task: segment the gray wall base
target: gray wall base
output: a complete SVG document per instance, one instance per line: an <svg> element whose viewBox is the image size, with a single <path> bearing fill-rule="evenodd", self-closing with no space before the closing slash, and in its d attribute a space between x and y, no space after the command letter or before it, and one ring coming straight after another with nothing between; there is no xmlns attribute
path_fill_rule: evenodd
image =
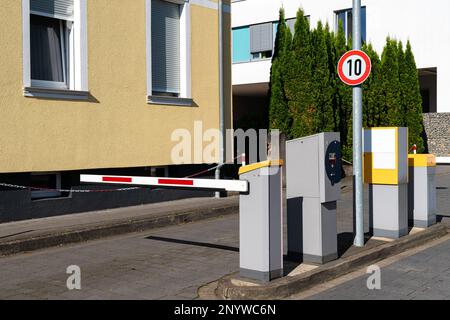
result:
<svg viewBox="0 0 450 320"><path fill-rule="evenodd" d="M257 280L264 282L268 282L274 279L279 278L283 276L283 269L274 270L267 272L246 269L244 268L240 268L240 276L246 278Z"/></svg>
<svg viewBox="0 0 450 320"><path fill-rule="evenodd" d="M338 258L338 254L336 253L335 253L323 256L310 255L308 254L303 254L303 262L308 262L318 264L323 264L337 259Z"/></svg>
<svg viewBox="0 0 450 320"><path fill-rule="evenodd" d="M407 235L408 233L408 228L404 228L400 230L391 230L379 229L373 228L375 229L371 229L371 233L376 237L381 237L398 239L399 238Z"/></svg>
<svg viewBox="0 0 450 320"><path fill-rule="evenodd" d="M287 256L290 261L299 262L308 262L316 264L323 264L337 259L338 258L338 254L337 253L333 253L328 255L322 256L308 254L304 254L296 252L288 252Z"/></svg>
<svg viewBox="0 0 450 320"><path fill-rule="evenodd" d="M211 191L177 190L173 189L162 189L158 190L147 188L134 190L111 192L89 193L72 193L71 196L60 198L37 200L31 200L30 190L10 190L0 191L0 223L15 221L48 217L84 212L127 207L189 198L204 197L212 197L215 193ZM73 187L77 189L109 189L118 188L118 186L110 186L106 185L98 186L90 185L88 186Z"/></svg>
<svg viewBox="0 0 450 320"><path fill-rule="evenodd" d="M189 198L206 197L214 197L214 191L200 191L188 189L158 189L146 187L124 191L79 193L62 194L66 197L32 200L30 190L15 189L0 187L0 223L57 216L83 212L93 211L134 206ZM121 168L69 171L61 172L62 189L85 190L104 190L122 188L124 185L86 184L80 184L80 174L122 175L131 176L147 176L150 172L145 168ZM25 186L31 186L31 173L0 174L0 182L16 185ZM196 165L181 165L177 166L170 166L168 175L175 177L183 177L201 171L206 166Z"/></svg>
<svg viewBox="0 0 450 320"><path fill-rule="evenodd" d="M435 224L436 224L436 216L432 217L431 217L427 220L414 220L414 227L422 228L426 228L431 226Z"/></svg>

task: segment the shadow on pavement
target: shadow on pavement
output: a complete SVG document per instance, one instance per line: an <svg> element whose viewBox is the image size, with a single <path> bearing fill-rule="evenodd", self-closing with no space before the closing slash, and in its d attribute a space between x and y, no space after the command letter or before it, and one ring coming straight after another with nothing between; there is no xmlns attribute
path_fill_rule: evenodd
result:
<svg viewBox="0 0 450 320"><path fill-rule="evenodd" d="M187 245L204 247L217 249L231 251L235 252L239 252L239 248L223 245L215 244L200 242L192 241L177 239L161 237L153 236L148 236L150 237L146 237L146 239L158 241L162 241L172 243Z"/></svg>

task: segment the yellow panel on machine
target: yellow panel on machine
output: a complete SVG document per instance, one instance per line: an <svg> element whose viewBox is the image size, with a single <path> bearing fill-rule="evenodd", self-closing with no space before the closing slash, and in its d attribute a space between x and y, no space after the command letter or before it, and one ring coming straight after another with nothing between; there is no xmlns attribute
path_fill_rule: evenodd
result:
<svg viewBox="0 0 450 320"><path fill-rule="evenodd" d="M398 185L398 168L392 169L378 169L374 168L373 163L373 153L364 153L363 166L364 169L363 172L364 183L373 184L379 184Z"/></svg>
<svg viewBox="0 0 450 320"><path fill-rule="evenodd" d="M431 154L411 154L409 155L408 156L408 163L409 167L435 167L436 165L436 159L435 155Z"/></svg>
<svg viewBox="0 0 450 320"><path fill-rule="evenodd" d="M275 166L282 166L284 165L284 161L280 159L278 160L268 160L256 163L243 166L239 169L239 175L252 171L262 168L266 167Z"/></svg>

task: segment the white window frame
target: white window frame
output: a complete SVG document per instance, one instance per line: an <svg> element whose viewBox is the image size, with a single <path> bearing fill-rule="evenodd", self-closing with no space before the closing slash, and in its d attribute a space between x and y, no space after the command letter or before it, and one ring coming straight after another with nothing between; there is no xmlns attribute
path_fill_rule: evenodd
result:
<svg viewBox="0 0 450 320"><path fill-rule="evenodd" d="M271 51L270 50L262 52L259 52L251 53L251 60L249 61L258 61L271 60L273 56L274 50L273 48ZM264 52L271 52L272 54L272 56L268 57L263 57L263 53L266 53Z"/></svg>
<svg viewBox="0 0 450 320"><path fill-rule="evenodd" d="M146 0L146 38L147 82L147 103L177 105L175 104L186 105L190 105L192 97L191 90L191 52L190 29L190 5L189 0L162 0L180 5L180 93L178 97L167 97L153 96L152 75L152 42L151 19L151 14L152 0Z"/></svg>
<svg viewBox="0 0 450 320"><path fill-rule="evenodd" d="M63 58L71 62L65 67L65 82L58 82L38 80L31 79L31 63L30 22L30 15L34 13L30 9L30 0L22 0L23 41L23 85L26 96L35 96L31 93L27 95L27 89L37 88L41 89L39 96L43 94L42 89L81 91L88 92L88 75L87 52L87 0L74 0L74 15L73 22L67 19L56 15L51 17L66 21L66 25L64 29L61 23L61 28L66 30L64 37L66 47L68 50L67 58L63 53Z"/></svg>
<svg viewBox="0 0 450 320"><path fill-rule="evenodd" d="M46 200L50 199L61 198L62 197L61 186L61 173L59 172L37 172L35 173L31 173L31 176L51 175L55 175L56 182L55 189L56 190L31 190L31 199L34 200Z"/></svg>
<svg viewBox="0 0 450 320"><path fill-rule="evenodd" d="M341 13L345 12L345 28L344 32L345 34L346 44L348 44L349 37L348 34L349 23L348 18L349 13L352 13L352 8L347 8L349 9L344 9L338 10L333 13L335 13L334 18L335 16L335 33L337 34L339 27L339 20L338 15ZM362 12L362 8L365 8L366 7L362 5L361 10Z"/></svg>
<svg viewBox="0 0 450 320"><path fill-rule="evenodd" d="M346 44L348 41L348 15L349 11L352 11L351 7L350 9L344 9L336 11L335 12L335 32L337 33L339 29L339 19L338 15L341 13L345 13L345 22L344 35L345 33Z"/></svg>
<svg viewBox="0 0 450 320"><path fill-rule="evenodd" d="M60 29L60 33L63 37L61 42L61 46L63 70L63 82L52 81L40 80L31 79L31 86L34 87L44 88L61 89L68 89L73 87L73 81L74 77L71 76L73 71L73 63L69 63L73 60L73 32L72 28L73 22L68 20L59 19ZM29 14L33 14L32 10ZM50 16L48 15L40 15L43 16Z"/></svg>

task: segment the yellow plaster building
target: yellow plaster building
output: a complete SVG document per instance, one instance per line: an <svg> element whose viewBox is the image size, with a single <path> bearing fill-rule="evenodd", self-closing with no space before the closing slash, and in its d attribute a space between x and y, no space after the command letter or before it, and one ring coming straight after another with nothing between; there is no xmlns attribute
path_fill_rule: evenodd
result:
<svg viewBox="0 0 450 320"><path fill-rule="evenodd" d="M0 7L0 20L4 26L0 29L0 167L0 182L45 185L50 188L76 185L75 175L65 182L63 172L77 173L89 169L162 167L171 165L172 132L182 127L193 131L194 121L202 121L204 129L220 127L220 105L223 104L225 129L232 127L231 85L230 0L5 0ZM9 199L0 195L0 201L4 203ZM36 198L46 197L39 193L34 192ZM8 193L15 189L2 188ZM32 199L33 192L27 192ZM222 56L222 69L219 61Z"/></svg>

